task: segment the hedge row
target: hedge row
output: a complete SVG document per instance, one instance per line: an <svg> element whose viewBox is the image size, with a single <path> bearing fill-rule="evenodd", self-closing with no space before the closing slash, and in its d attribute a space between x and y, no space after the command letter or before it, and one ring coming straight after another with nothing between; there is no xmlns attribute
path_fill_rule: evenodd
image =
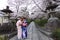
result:
<svg viewBox="0 0 60 40"><path fill-rule="evenodd" d="M53 30L52 37L53 39L56 40L60 40L60 28L57 28L54 32Z"/></svg>
<svg viewBox="0 0 60 40"><path fill-rule="evenodd" d="M45 19L36 19L35 22L36 23L41 26L44 26L47 22L49 20Z"/></svg>

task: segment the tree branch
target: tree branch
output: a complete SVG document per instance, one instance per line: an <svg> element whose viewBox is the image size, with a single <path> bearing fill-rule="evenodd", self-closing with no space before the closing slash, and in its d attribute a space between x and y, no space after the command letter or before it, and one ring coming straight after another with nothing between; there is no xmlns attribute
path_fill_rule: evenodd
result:
<svg viewBox="0 0 60 40"><path fill-rule="evenodd" d="M43 10L42 10L37 3L33 0L33 1L36 5L42 12L47 12Z"/></svg>

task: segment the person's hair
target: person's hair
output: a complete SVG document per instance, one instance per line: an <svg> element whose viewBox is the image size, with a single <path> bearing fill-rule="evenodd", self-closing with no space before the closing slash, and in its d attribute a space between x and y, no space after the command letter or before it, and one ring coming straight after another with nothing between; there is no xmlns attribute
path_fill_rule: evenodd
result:
<svg viewBox="0 0 60 40"><path fill-rule="evenodd" d="M21 21L23 21L23 17L20 17Z"/></svg>
<svg viewBox="0 0 60 40"><path fill-rule="evenodd" d="M26 19L25 16L24 19Z"/></svg>
<svg viewBox="0 0 60 40"><path fill-rule="evenodd" d="M26 17L21 17L24 19L26 19Z"/></svg>

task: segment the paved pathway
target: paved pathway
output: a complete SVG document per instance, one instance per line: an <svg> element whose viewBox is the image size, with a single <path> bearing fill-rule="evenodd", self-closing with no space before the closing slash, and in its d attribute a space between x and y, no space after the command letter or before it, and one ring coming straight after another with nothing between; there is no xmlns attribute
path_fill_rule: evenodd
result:
<svg viewBox="0 0 60 40"><path fill-rule="evenodd" d="M28 38L24 40L51 40L53 39L49 38L40 32L36 27L34 22L30 22L32 23L28 26ZM9 40L17 40L17 36L14 37Z"/></svg>

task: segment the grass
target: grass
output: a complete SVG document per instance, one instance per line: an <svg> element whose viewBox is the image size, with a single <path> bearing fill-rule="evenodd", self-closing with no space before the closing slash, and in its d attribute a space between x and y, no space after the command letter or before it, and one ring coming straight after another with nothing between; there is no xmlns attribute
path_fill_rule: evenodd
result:
<svg viewBox="0 0 60 40"><path fill-rule="evenodd" d="M8 40L8 36L6 35L0 35L0 40Z"/></svg>

